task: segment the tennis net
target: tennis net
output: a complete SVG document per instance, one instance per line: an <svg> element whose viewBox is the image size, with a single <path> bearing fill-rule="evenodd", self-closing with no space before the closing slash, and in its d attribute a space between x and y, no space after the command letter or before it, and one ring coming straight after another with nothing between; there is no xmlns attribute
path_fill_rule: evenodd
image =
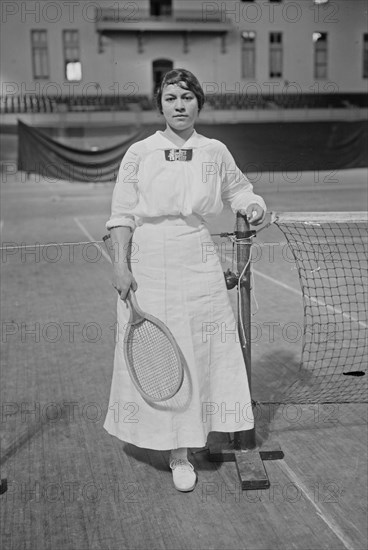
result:
<svg viewBox="0 0 368 550"><path fill-rule="evenodd" d="M301 364L297 379L285 390L287 402L367 402L367 299L368 277L367 247L368 239L366 212L341 212L313 213L296 212L276 214L275 223L284 234L294 257L298 271L303 296L304 312L304 326Z"/></svg>

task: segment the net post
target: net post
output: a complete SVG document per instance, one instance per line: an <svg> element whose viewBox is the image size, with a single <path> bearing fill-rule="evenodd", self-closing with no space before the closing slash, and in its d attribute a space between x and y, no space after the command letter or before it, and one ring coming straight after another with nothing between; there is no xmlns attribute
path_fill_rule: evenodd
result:
<svg viewBox="0 0 368 550"><path fill-rule="evenodd" d="M279 445L266 444L257 449L255 428L234 433L232 440L227 433L228 439L224 440L224 434L210 434L208 444L209 461L222 462L231 461L235 462L242 490L262 490L269 489L270 483L263 461L283 459L284 455ZM250 268L251 246L251 241L257 232L250 230L246 217L237 212L235 235L237 239L237 268L240 276L244 270L243 277L238 282L238 290L241 305L238 312L238 331L250 390L251 392L251 272ZM244 334L241 325L242 320L244 328Z"/></svg>
<svg viewBox="0 0 368 550"><path fill-rule="evenodd" d="M237 211L236 220L236 227L235 234L238 241L237 244L237 270L240 275L246 267L243 278L238 283L238 290L241 299L240 301L241 307L238 312L238 330L250 391L250 396L252 391L251 386L251 279L250 259L251 255L251 238L254 234L250 229L246 216ZM254 449L256 446L256 440L255 427L253 429L241 432L234 432L234 449ZM244 334L242 328L242 323L244 328Z"/></svg>

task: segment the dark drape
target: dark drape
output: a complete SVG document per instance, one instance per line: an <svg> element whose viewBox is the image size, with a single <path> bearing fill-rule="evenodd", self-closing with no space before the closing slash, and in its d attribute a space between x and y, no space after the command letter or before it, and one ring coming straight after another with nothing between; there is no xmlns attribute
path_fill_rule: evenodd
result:
<svg viewBox="0 0 368 550"><path fill-rule="evenodd" d="M196 127L198 133L217 139L225 143L233 155L240 169L246 173L277 171L337 170L364 167L368 166L368 158L366 154L368 145L368 121L277 122L267 123L212 124L201 124L200 118ZM38 129L18 121L18 169L27 172L38 173L45 177L74 181L91 182L105 182L115 180L121 159L131 144L150 135L159 129L164 129L163 124L146 125L129 138L112 147L95 151L82 150L66 146L54 140Z"/></svg>
<svg viewBox="0 0 368 550"><path fill-rule="evenodd" d="M197 131L209 137L223 141L232 153L240 169L245 173L293 171L336 170L364 167L368 167L368 121L360 121L280 122L202 125L197 125Z"/></svg>
<svg viewBox="0 0 368 550"><path fill-rule="evenodd" d="M24 171L28 173L37 173L44 177L63 180L86 182L106 182L115 180L123 156L131 144L146 136L147 132L143 130L137 131L134 135L112 147L93 151L78 149L64 145L53 139L40 130L18 121L18 170Z"/></svg>

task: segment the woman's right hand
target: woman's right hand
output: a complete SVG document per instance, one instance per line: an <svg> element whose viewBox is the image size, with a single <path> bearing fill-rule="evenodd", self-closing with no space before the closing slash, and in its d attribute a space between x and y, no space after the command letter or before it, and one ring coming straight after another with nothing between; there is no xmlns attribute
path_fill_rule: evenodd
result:
<svg viewBox="0 0 368 550"><path fill-rule="evenodd" d="M125 300L130 288L131 288L135 291L137 288L137 283L131 272L126 265L122 266L123 265L116 263L118 264L114 264L113 273L113 279L112 284L119 294L121 299Z"/></svg>

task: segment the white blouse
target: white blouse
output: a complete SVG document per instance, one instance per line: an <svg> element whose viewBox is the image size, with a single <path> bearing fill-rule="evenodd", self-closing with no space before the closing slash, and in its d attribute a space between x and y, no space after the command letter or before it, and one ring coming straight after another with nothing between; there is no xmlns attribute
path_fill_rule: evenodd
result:
<svg viewBox="0 0 368 550"><path fill-rule="evenodd" d="M187 215L196 214L205 219L220 214L223 208L223 201L227 201L234 212L246 208L252 203L256 203L266 210L266 205L261 197L253 193L253 186L236 165L234 158L222 142L202 136L195 131L180 149L159 131L151 136L132 145L127 151L122 160L112 198L112 214L105 228L110 229L115 226L129 226L133 229L142 223L142 219L168 215Z"/></svg>

